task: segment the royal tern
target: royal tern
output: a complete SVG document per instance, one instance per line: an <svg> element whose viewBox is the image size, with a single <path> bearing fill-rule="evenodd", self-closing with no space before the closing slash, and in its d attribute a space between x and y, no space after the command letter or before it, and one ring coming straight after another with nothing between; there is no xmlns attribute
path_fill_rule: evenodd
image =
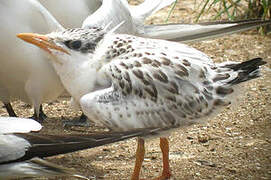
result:
<svg viewBox="0 0 271 180"><path fill-rule="evenodd" d="M150 0L146 0L141 4L136 6L132 6L128 4L126 0L108 0L103 2L102 6L96 11L87 18L83 23L82 28L86 28L95 26L103 28L106 27L108 31L119 24L124 21L126 23L116 30L117 33L122 33L135 35L143 37L163 39L174 41L187 42L198 41L212 38L243 31L265 25L271 24L271 20L262 20L258 19L233 21L227 21L207 22L195 24L174 23L162 24L146 25L145 22L146 18L157 12L159 10L172 4L176 0L155 0L157 1Z"/></svg>
<svg viewBox="0 0 271 180"><path fill-rule="evenodd" d="M145 0L142 4L135 6L130 6L126 0L106 0L108 1L103 1L102 6L95 12L88 17L83 23L82 28L90 28L94 26L103 28L105 26L108 32L114 27L123 22L125 23L114 31L117 33L122 33L135 35L143 37L155 38L183 42L190 42L213 38L246 30L264 25L271 24L271 20L246 20L229 22L229 21L208 22L196 24L183 24L181 23L177 24L145 25L145 19L163 8L172 4L175 0L166 1L162 0L152 1L154 0ZM80 121L65 122L66 125L84 125L87 119L84 115L78 120ZM80 108L79 102L73 99L72 96L71 103L74 108L79 110Z"/></svg>
<svg viewBox="0 0 271 180"><path fill-rule="evenodd" d="M77 174L72 170L65 168L59 166L42 159L41 158L57 155L100 146L124 140L138 136L156 135L161 129L140 129L124 132L110 132L85 135L53 135L30 133L30 131L38 131L41 129L41 125L37 122L31 119L8 117L0 117L0 179L6 179L22 177L53 176L70 176L86 178Z"/></svg>
<svg viewBox="0 0 271 180"><path fill-rule="evenodd" d="M52 163L34 156L32 157L24 158L28 152L28 148L32 146L30 138L27 138L27 135L30 135L30 132L39 131L42 127L39 123L31 119L18 118L10 117L1 117L0 120L0 175L0 179L8 179L22 177L52 176L66 176L68 175L78 177L84 177L79 175L78 175L69 169L64 168Z"/></svg>
<svg viewBox="0 0 271 180"><path fill-rule="evenodd" d="M88 29L70 29L45 35L29 33L19 34L18 37L43 49L51 56L50 60L66 89L80 104L83 111L89 118L113 130L124 131L140 128L168 127L172 126L181 128L197 123L206 122L206 119L215 114L233 101L238 93L240 83L256 78L260 76L259 66L266 64L260 57L243 62L236 62L228 61L224 63L214 63L206 54L184 44L161 40L144 38L123 34L116 34L112 31L107 32L100 28L94 27ZM171 174L169 167L169 146L166 134L162 134L160 138L160 145L163 156L163 171L160 180L170 178ZM145 152L144 145L144 138L139 138L134 171L131 179L138 180Z"/></svg>
<svg viewBox="0 0 271 180"><path fill-rule="evenodd" d="M57 19L62 22L66 26L76 27L81 23L88 10L91 12L100 6L100 0L80 0L74 7L71 0L67 1L61 0L57 1L49 0L40 0L56 17L56 19L39 3L35 0L12 0L0 2L0 17L1 21L0 38L2 39L0 43L0 52L1 56L0 61L0 99L4 104L10 116L16 116L10 103L15 99L19 99L34 106L34 118L42 120L45 116L43 112L39 111L41 102L54 100L63 90L61 83L49 63L47 63L46 58L38 49L27 46L15 38L15 33L26 32L30 32L47 33L63 27L55 20ZM125 20L125 24L120 27L117 31L119 33L125 33L134 34L145 37L168 39L177 41L190 41L219 36L252 28L258 26L271 23L270 21L252 20L233 22L222 22L198 24L180 24L158 25L144 25L145 19L162 8L171 4L174 0L167 1L163 0L158 0L154 2L151 0L147 0L143 3L137 6L129 6L126 0L106 0L97 11L86 19L82 26L86 28L95 25L102 27L109 23L110 25L107 30ZM79 107L78 102L74 101L74 105ZM9 47L8 52L5 47ZM78 19L78 22L74 19ZM75 13L66 13L71 12Z"/></svg>
<svg viewBox="0 0 271 180"><path fill-rule="evenodd" d="M0 34L0 55L1 53L0 62L0 100L5 104L10 116L16 116L10 104L10 102L16 99L19 99L34 106L34 118L40 121L43 121L42 110L40 114L40 107L41 103L55 99L62 93L64 89L59 79L51 65L48 63L47 56L40 49L27 46L16 38L17 33L28 31L33 32L48 33L63 28L40 3L35 0L9 0L9 1L0 1L0 19L1 23Z"/></svg>

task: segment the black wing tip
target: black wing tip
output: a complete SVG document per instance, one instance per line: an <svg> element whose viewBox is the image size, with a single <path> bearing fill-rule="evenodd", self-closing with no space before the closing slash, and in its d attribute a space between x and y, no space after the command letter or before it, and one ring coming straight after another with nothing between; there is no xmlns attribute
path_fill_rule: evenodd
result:
<svg viewBox="0 0 271 180"><path fill-rule="evenodd" d="M243 82L260 77L260 74L259 67L266 64L267 62L262 59L263 58L257 57L259 58L254 58L247 61L236 64L234 64L226 65L225 67L229 68L235 71L238 71L238 76L234 79L231 81L227 83L231 84L238 84L242 82Z"/></svg>
<svg viewBox="0 0 271 180"><path fill-rule="evenodd" d="M242 70L253 70L257 69L261 66L266 64L267 62L262 59L263 58L257 57L258 58L254 58L240 63L234 64L228 64L223 67L229 68L235 71Z"/></svg>
<svg viewBox="0 0 271 180"><path fill-rule="evenodd" d="M263 58L258 57L256 58L254 58L244 62L240 63L238 67L239 67L239 69L243 70L256 69L263 65L265 65L267 62L262 59Z"/></svg>

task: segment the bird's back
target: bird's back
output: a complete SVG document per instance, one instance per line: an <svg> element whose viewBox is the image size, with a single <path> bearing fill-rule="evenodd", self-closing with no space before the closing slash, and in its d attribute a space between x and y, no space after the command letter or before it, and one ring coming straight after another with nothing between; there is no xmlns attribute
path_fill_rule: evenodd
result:
<svg viewBox="0 0 271 180"><path fill-rule="evenodd" d="M174 124L180 126L185 126L204 121L207 117L218 112L223 107L229 105L232 99L228 97L235 93L234 89L235 85L247 80L258 77L258 67L263 64L261 59L251 60L256 63L247 63L228 62L228 65L222 64L216 64L205 54L195 49L183 44L168 42L166 41L140 38L126 35L107 35L103 41L104 44L100 45L97 54L104 58L96 58L101 61L103 65L99 72L107 74L108 80L112 82L112 87L93 92L88 95L83 96L81 100L81 105L85 113L94 119L98 119L111 128L126 130L131 128L154 127L169 126ZM248 74L238 77L245 72ZM240 68L235 68L238 63ZM247 68L242 69L243 66Z"/></svg>

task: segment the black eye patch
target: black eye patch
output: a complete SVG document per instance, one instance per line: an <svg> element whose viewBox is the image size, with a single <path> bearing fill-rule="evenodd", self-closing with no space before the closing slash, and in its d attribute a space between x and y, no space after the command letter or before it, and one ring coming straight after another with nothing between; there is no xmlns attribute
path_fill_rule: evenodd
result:
<svg viewBox="0 0 271 180"><path fill-rule="evenodd" d="M82 42L79 40L68 40L63 43L69 48L75 50L79 50L81 48Z"/></svg>

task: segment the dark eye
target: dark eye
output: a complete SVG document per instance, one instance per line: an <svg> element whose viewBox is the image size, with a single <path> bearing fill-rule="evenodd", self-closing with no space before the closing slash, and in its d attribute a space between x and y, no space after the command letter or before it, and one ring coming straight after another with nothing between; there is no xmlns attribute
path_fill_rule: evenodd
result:
<svg viewBox="0 0 271 180"><path fill-rule="evenodd" d="M65 41L64 43L68 48L72 49L77 50L81 47L82 43L80 40L67 40L69 41Z"/></svg>

